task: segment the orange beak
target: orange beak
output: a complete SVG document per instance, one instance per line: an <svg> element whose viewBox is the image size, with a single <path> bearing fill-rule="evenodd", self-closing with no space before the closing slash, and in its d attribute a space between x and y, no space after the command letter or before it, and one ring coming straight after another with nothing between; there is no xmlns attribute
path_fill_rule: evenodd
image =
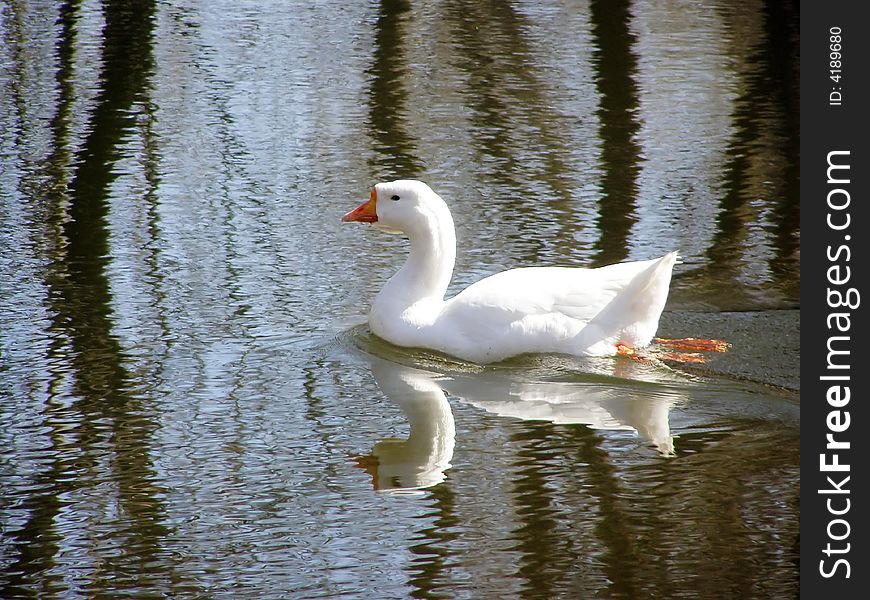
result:
<svg viewBox="0 0 870 600"><path fill-rule="evenodd" d="M376 209L377 195L375 187L372 187L371 192L370 199L353 210L349 212L342 217L342 222L359 222L372 223L378 221Z"/></svg>

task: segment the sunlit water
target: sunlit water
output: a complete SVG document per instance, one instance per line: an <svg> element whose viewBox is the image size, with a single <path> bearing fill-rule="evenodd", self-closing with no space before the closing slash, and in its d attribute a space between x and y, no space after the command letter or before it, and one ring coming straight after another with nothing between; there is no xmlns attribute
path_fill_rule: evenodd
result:
<svg viewBox="0 0 870 600"><path fill-rule="evenodd" d="M408 597L490 598L792 597L797 591L799 390L797 9L789 3L574 2L201 2L104 1L0 3L0 597ZM396 177L424 178L450 203L458 226L458 260L451 293L487 274L524 265L593 265L682 251L660 335L727 338L733 349L701 366L548 356L523 357L485 368L386 344L370 335L364 318L371 298L404 258L405 242L338 219L365 198L373 182Z"/></svg>

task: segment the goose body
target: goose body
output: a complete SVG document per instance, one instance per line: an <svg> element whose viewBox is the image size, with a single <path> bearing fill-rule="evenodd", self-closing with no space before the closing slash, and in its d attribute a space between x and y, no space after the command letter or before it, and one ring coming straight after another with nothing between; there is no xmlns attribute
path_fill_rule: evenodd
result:
<svg viewBox="0 0 870 600"><path fill-rule="evenodd" d="M396 345L433 349L467 361L483 364L526 353L548 352L590 356L616 355L618 345L634 348L646 346L653 339L667 298L676 251L654 260L626 262L597 268L529 267L504 271L474 283L452 298L444 299L454 266L456 246L454 223L446 203L422 181L400 180L375 185L368 201L344 216L343 221L367 222L384 231L404 233L410 240L410 255L400 270L387 282L374 300L369 315L369 325L374 334Z"/></svg>

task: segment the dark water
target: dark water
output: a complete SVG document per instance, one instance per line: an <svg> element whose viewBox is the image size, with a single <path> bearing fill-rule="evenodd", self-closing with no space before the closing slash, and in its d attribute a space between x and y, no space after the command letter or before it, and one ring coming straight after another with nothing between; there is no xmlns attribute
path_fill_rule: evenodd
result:
<svg viewBox="0 0 870 600"><path fill-rule="evenodd" d="M799 283L797 8L784 2L549 1L198 2L0 1L0 597L419 598L791 597L798 593ZM724 337L734 348L699 368L643 364L625 359L522 358L484 369L386 345L368 334L364 315L374 294L404 258L403 241L338 221L379 179L424 178L451 204L458 226L459 256L452 291L499 270L524 265L591 265L682 251L661 335Z"/></svg>

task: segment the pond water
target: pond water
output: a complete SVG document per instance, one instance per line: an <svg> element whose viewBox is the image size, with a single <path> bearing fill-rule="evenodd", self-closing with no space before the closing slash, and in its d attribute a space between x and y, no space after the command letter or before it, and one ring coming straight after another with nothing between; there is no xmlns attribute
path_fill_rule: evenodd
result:
<svg viewBox="0 0 870 600"><path fill-rule="evenodd" d="M27 0L0 3L0 597L419 598L794 597L798 588L799 403L798 18L796 3L650 0L359 2ZM529 355L485 368L386 344L369 333L365 315L374 294L405 258L406 242L364 227L339 223L375 182L399 177L424 179L450 203L458 228L458 260L450 292L502 269L532 265L589 266L682 252L659 335L726 338L733 348L701 365Z"/></svg>

